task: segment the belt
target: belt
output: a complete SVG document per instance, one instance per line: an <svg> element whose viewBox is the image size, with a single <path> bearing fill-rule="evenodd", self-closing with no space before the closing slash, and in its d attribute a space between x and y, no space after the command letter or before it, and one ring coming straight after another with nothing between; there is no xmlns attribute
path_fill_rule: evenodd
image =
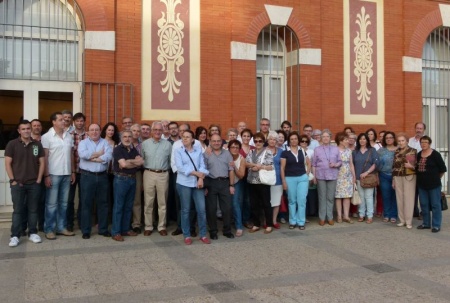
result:
<svg viewBox="0 0 450 303"><path fill-rule="evenodd" d="M145 170L150 171L156 173L163 173L169 171L167 170L157 170L146 168L145 169Z"/></svg>
<svg viewBox="0 0 450 303"><path fill-rule="evenodd" d="M229 177L219 177L215 178L209 178L213 180L217 180L224 181L229 180Z"/></svg>
<svg viewBox="0 0 450 303"><path fill-rule="evenodd" d="M119 176L131 178L136 178L135 174L129 174L118 172L114 172L113 174L117 176Z"/></svg>
<svg viewBox="0 0 450 303"><path fill-rule="evenodd" d="M97 176L102 175L107 173L107 171L97 172L93 172L82 169L80 169L80 173L95 175Z"/></svg>

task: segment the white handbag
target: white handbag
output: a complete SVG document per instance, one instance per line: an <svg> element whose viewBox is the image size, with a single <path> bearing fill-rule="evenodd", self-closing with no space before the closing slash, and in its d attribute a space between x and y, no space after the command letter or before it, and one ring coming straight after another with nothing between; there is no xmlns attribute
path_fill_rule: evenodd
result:
<svg viewBox="0 0 450 303"><path fill-rule="evenodd" d="M276 174L274 169L270 170L261 169L260 171L259 169L259 177L262 184L269 185L271 186L276 184ZM265 150L261 158L263 161L266 151L266 150Z"/></svg>

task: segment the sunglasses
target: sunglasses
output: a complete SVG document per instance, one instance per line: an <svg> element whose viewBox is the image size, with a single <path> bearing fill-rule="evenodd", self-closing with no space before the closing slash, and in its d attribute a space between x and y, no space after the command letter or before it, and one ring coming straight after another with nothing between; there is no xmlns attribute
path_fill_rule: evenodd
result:
<svg viewBox="0 0 450 303"><path fill-rule="evenodd" d="M308 143L308 141L306 140L302 140L299 142L304 143Z"/></svg>
<svg viewBox="0 0 450 303"><path fill-rule="evenodd" d="M263 143L263 140L254 140L254 143Z"/></svg>

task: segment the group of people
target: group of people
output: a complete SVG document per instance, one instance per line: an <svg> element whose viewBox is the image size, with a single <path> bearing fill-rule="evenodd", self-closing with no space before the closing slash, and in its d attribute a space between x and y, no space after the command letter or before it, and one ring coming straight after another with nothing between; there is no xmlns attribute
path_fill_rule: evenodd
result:
<svg viewBox="0 0 450 303"><path fill-rule="evenodd" d="M320 225L334 225L334 213L338 222L353 223L351 212L356 213L359 222L372 223L375 211L382 212L383 220L411 228L417 186L424 223L416 228L439 232L441 224L440 201L441 186L440 179L447 169L439 153L431 148L432 139L424 135L425 127L423 123L416 123L416 136L408 140L405 134L395 134L390 131L380 132L380 138L373 128L357 136L350 127L337 134L333 143L330 129L315 130L307 123L302 132L292 131L290 121L284 121L278 131L271 131L269 119L261 118L259 131L255 134L241 121L236 129L229 129L224 140L219 125L213 124L207 128L200 126L193 131L188 124L165 120L136 125L130 117L123 117L121 132L116 124L110 122L103 126L93 123L85 130L85 115L64 111L51 114L52 128L41 137L42 125L39 120L21 121L18 126L18 138L9 142L5 151L6 170L11 183L11 195L14 208L9 246L16 247L27 229L29 240L35 243L42 242L37 231L43 231L47 240L55 240L57 235L74 236L74 222L77 221L84 240L90 238L94 223L92 219L94 201L98 234L122 242L126 236L149 235L156 229L161 236L167 236L167 222L171 213L178 224L172 235L183 235L185 244L190 245L198 233L200 242L207 244L218 238L218 220L223 221L222 234L229 239L242 236L245 228L252 234L262 229L266 235L281 227L288 217L289 229L305 229L308 215L318 215ZM356 188L361 199L358 209L352 209L351 201ZM365 180L373 179L373 173L379 176L379 185L365 186ZM75 214L75 198L78 187L79 203ZM265 176L274 172L275 178L268 183Z"/></svg>

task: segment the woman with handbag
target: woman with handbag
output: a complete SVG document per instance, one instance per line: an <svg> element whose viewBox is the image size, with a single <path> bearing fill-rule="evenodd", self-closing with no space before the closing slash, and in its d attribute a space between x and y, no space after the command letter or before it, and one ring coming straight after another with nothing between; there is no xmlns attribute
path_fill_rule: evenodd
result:
<svg viewBox="0 0 450 303"><path fill-rule="evenodd" d="M314 184L317 184L319 200L319 225L322 227L327 219L329 225L334 225L333 216L333 212L337 179L340 167L342 163L339 153L339 149L337 147L330 144L331 140L331 132L327 129L323 129L321 136L322 145L315 148L312 163L314 179L313 180Z"/></svg>
<svg viewBox="0 0 450 303"><path fill-rule="evenodd" d="M337 180L335 196L336 200L337 223L346 222L353 225L353 221L349 218L350 201L353 195L355 184L356 183L355 172L352 157L352 151L348 147L348 135L343 132L336 134L335 141L338 146L341 160L342 164L340 168Z"/></svg>
<svg viewBox="0 0 450 303"><path fill-rule="evenodd" d="M440 231L442 217L441 194L441 187L442 189L441 179L447 170L444 162L440 153L431 148L432 141L430 137L426 135L420 138L420 143L422 150L418 153L417 158L416 170L417 176L417 185L419 192L419 197L423 219L422 225L417 226L417 229L428 229L432 228L431 232L436 233ZM432 220L430 220L430 209L432 213Z"/></svg>
<svg viewBox="0 0 450 303"><path fill-rule="evenodd" d="M397 205L395 191L392 185L392 166L394 158L395 151L397 148L397 144L395 136L395 132L387 131L382 139L382 143L383 147L377 151L379 159L378 168L381 193L383 200L383 221L386 222L396 223L397 217Z"/></svg>
<svg viewBox="0 0 450 303"><path fill-rule="evenodd" d="M289 134L288 138L290 149L282 152L281 155L281 176L283 189L287 190L289 203L289 229L294 229L297 225L300 230L304 230L306 221L306 198L308 193L309 177L308 178L311 168L310 161L303 149L299 146L300 136L295 130ZM307 139L300 139L303 140L307 143Z"/></svg>
<svg viewBox="0 0 450 303"><path fill-rule="evenodd" d="M197 219L199 230L200 241L206 244L210 244L210 240L206 236L206 215L205 204L204 179L209 173L205 166L202 149L199 147L194 146L194 133L190 130L185 130L182 136L183 147L178 148L175 152L175 161L177 168L177 172L176 188L180 198L181 208L181 225L185 244L188 245L192 244L190 229L190 218L191 201L194 201L197 214Z"/></svg>
<svg viewBox="0 0 450 303"><path fill-rule="evenodd" d="M393 178L392 186L395 188L397 204L399 222L397 226L401 227L406 225L407 229L412 229L412 222L414 209L416 181L415 168L417 150L408 146L408 139L405 134L398 134L397 137L398 148L395 152L394 157L392 174Z"/></svg>
<svg viewBox="0 0 450 303"><path fill-rule="evenodd" d="M359 215L358 222L363 222L366 217L367 219L366 224L371 224L373 221L373 215L374 205L373 201L374 197L374 189L377 185L377 177L375 173L377 158L377 151L371 146L367 133L362 133L357 136L356 148L353 152L353 162L355 169L355 173L358 193L360 194L361 203L358 208Z"/></svg>
<svg viewBox="0 0 450 303"><path fill-rule="evenodd" d="M276 183L267 184L263 177L273 170L273 181L276 181L273 163L273 157L272 152L264 147L265 137L260 131L253 136L253 141L256 149L250 150L246 158L246 166L248 169L248 174L247 181L249 185L251 213L253 223L253 227L248 231L251 233L257 232L261 226L260 215L262 210L264 212L266 227L264 231L265 234L271 233L273 225L272 210L270 199L270 186Z"/></svg>

